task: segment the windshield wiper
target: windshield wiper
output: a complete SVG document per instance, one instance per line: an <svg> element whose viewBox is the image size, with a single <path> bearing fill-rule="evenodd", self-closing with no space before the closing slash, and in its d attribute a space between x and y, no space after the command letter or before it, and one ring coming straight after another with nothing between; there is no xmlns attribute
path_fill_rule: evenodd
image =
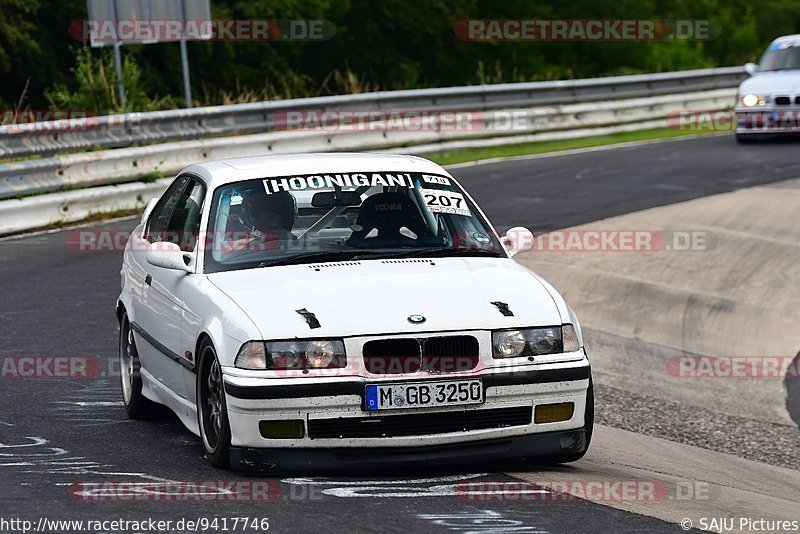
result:
<svg viewBox="0 0 800 534"><path fill-rule="evenodd" d="M501 258L505 256L495 250L468 248L459 248L431 247L429 248L422 248L410 249L399 252L395 252L384 254L375 253L364 257L360 255L354 257L353 259L379 259L402 258L427 257L435 258L436 257L459 256L490 257Z"/></svg>
<svg viewBox="0 0 800 534"><path fill-rule="evenodd" d="M302 253L284 257L273 260L268 260L260 263L257 268L286 265L290 265L307 263L311 263L315 261L344 261L352 259L357 252L355 251L316 251L314 252Z"/></svg>

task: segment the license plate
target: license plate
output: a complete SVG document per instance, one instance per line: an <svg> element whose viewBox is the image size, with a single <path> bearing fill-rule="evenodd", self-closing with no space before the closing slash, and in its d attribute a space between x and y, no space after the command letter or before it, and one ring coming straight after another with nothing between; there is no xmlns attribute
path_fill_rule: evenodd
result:
<svg viewBox="0 0 800 534"><path fill-rule="evenodd" d="M459 405L480 404L484 402L483 391L481 380L463 380L461 381L396 383L390 384L372 384L366 386L365 399L366 411L373 411L395 409L420 408Z"/></svg>

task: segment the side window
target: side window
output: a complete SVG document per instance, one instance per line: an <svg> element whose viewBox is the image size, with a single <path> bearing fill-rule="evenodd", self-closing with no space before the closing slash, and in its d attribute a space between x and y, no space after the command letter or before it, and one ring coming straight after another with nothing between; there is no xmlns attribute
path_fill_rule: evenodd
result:
<svg viewBox="0 0 800 534"><path fill-rule="evenodd" d="M169 221L167 229L167 239L179 245L184 252L190 252L194 250L197 239L199 235L201 215L201 209L205 193L205 188L201 181L190 179L178 200Z"/></svg>
<svg viewBox="0 0 800 534"><path fill-rule="evenodd" d="M186 175L177 179L167 190L153 210L151 214L147 225L146 238L150 243L166 240L166 233L175 208L190 178Z"/></svg>

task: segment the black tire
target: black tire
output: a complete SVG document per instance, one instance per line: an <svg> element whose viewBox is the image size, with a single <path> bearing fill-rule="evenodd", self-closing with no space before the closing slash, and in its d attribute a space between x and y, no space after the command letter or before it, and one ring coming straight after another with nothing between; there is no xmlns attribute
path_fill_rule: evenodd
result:
<svg viewBox="0 0 800 534"><path fill-rule="evenodd" d="M224 385L221 371L214 347L207 339L200 347L197 372L196 393L197 413L199 430L206 457L213 467L223 469L230 469L230 461L231 434L224 391Z"/></svg>
<svg viewBox="0 0 800 534"><path fill-rule="evenodd" d="M797 380L797 376L791 373L791 369L795 370L800 369L800 352L797 353L784 379L784 385L786 392L786 406L791 418L800 428L800 380Z"/></svg>
<svg viewBox="0 0 800 534"><path fill-rule="evenodd" d="M777 139L779 137L775 134L742 134L736 133L735 136L736 141L740 144L751 144L755 143L766 142Z"/></svg>
<svg viewBox="0 0 800 534"><path fill-rule="evenodd" d="M128 416L132 419L142 420L155 418L162 413L160 405L146 398L142 393L141 365L127 313L123 311L120 321L119 356L122 394L123 400Z"/></svg>

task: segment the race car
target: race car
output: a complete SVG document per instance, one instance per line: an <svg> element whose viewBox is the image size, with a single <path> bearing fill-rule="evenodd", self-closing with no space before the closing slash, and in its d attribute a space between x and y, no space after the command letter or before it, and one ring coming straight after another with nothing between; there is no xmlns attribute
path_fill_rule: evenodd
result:
<svg viewBox="0 0 800 534"><path fill-rule="evenodd" d="M744 67L751 77L741 83L738 90L736 104L734 110L736 124L735 137L738 142L748 142L773 137L777 135L800 133L800 55L800 34L780 37L772 42L757 65L749 63Z"/></svg>
<svg viewBox="0 0 800 534"><path fill-rule="evenodd" d="M212 466L266 472L504 461L523 458L546 462L571 462L583 457L591 440L594 410L591 374L578 317L549 283L511 258L534 245L532 232L517 226L500 237L472 198L444 168L419 157L369 154L307 154L222 160L192 165L181 171L161 197L150 202L127 244L121 271L122 289L115 309L120 323L119 353L123 400L130 418L149 418L161 404L170 408L200 441Z"/></svg>

